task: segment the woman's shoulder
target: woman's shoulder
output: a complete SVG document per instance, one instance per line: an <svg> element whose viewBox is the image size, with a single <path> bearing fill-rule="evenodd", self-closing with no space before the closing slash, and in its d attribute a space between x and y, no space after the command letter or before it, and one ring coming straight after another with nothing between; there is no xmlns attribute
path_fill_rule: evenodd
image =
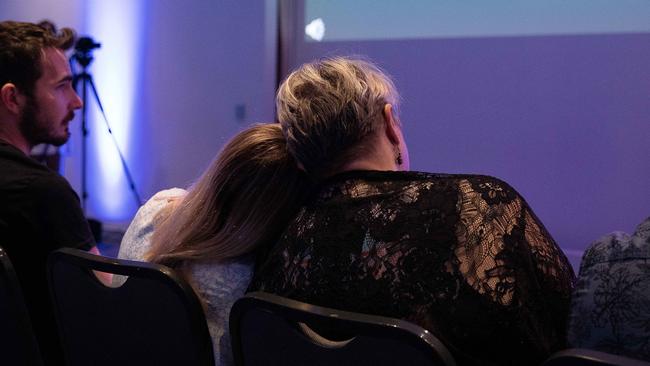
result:
<svg viewBox="0 0 650 366"><path fill-rule="evenodd" d="M186 190L179 188L174 187L169 189L162 190L158 192L151 197L147 203L152 203L160 201L164 201L166 200L180 198L184 196L187 192Z"/></svg>
<svg viewBox="0 0 650 366"><path fill-rule="evenodd" d="M181 198L186 194L185 190L178 188L172 188L170 189L162 190L153 195L138 211L135 216L133 222L137 223L143 221L149 222L152 221L154 216L163 208L175 200Z"/></svg>
<svg viewBox="0 0 650 366"><path fill-rule="evenodd" d="M489 206L513 202L519 206L527 206L525 200L510 184L501 179L492 176L475 174L455 174L412 171L351 171L339 175L326 182L320 190L317 202L337 202L350 198L354 199L361 198L366 199L380 196L383 201L388 197L393 197L401 202L414 206L438 205L442 202L451 203L468 199L474 201L479 198Z"/></svg>
<svg viewBox="0 0 650 366"><path fill-rule="evenodd" d="M428 178L428 179L439 180L466 181L474 185L487 185L506 190L514 190L514 188L506 181L500 178L488 175L480 174L447 173L434 173L414 172L416 173Z"/></svg>
<svg viewBox="0 0 650 366"><path fill-rule="evenodd" d="M340 173L325 180L322 184L325 186L338 184L341 182L360 181L367 182L403 182L407 184L421 182L425 183L430 182L437 183L466 181L477 184L489 184L493 186L498 186L504 189L515 190L510 184L499 178L492 176L480 174L442 173L415 171L387 171L365 170L357 170Z"/></svg>
<svg viewBox="0 0 650 366"><path fill-rule="evenodd" d="M126 231L122 240L118 256L119 258L135 260L142 260L145 253L149 246L151 234L153 233L154 220L157 214L173 200L181 197L185 194L184 190L177 188L173 188L158 192L153 196L142 206L138 210Z"/></svg>
<svg viewBox="0 0 650 366"><path fill-rule="evenodd" d="M396 180L427 181L457 181L464 180L472 182L487 182L493 184L498 184L507 187L512 187L505 181L497 177L483 174L461 173L445 173L435 172L413 171L395 171L393 172L385 172L385 177L389 177Z"/></svg>
<svg viewBox="0 0 650 366"><path fill-rule="evenodd" d="M443 190L445 186L453 190L470 190L480 192L492 192L512 198L520 198L520 195L514 187L504 180L493 176L478 174L440 173L436 173L413 171L408 172L401 172L401 179L403 179L411 184L419 184L429 186L439 187Z"/></svg>

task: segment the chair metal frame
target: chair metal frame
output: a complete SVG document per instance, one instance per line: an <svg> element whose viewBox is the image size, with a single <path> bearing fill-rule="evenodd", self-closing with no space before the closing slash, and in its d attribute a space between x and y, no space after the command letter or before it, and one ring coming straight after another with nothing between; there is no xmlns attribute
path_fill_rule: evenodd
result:
<svg viewBox="0 0 650 366"><path fill-rule="evenodd" d="M650 366L650 362L630 358L609 353L592 350L575 348L560 351L554 354L542 364L545 366Z"/></svg>
<svg viewBox="0 0 650 366"><path fill-rule="evenodd" d="M317 347L311 347L316 352L330 352L355 346L356 336L365 337L386 341L393 345L399 344L407 346L423 354L427 364L436 365L455 366L455 360L447 348L441 341L428 331L418 326L403 320L385 317L338 310L309 304L263 292L252 292L237 300L231 309L230 318L230 331L235 365L240 366L248 365L247 358L242 342L241 325L243 317L248 313L255 310L265 312L264 316L273 315L296 327L295 337L301 337ZM328 329L338 329L355 337L343 341L331 340L321 336L315 331L311 330L312 325L327 325ZM339 366L347 364L344 360ZM350 364L357 364L358 359Z"/></svg>

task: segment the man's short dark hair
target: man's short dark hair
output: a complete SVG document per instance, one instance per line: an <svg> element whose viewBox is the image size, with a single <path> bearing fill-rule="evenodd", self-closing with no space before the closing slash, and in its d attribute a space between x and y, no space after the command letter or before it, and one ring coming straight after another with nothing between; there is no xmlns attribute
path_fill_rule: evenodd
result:
<svg viewBox="0 0 650 366"><path fill-rule="evenodd" d="M65 51L73 45L75 40L75 32L69 28L62 28L57 32L56 27L50 21L44 21L37 24L24 22L5 21L0 23L0 88L7 83L13 83L23 93L32 96L36 81L42 76L42 53L44 49L52 47Z"/></svg>

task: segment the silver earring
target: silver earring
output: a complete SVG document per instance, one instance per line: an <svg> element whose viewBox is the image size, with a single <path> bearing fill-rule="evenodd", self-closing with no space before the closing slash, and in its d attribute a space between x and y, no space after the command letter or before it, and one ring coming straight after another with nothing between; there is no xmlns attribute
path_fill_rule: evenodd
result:
<svg viewBox="0 0 650 366"><path fill-rule="evenodd" d="M395 161L398 166L400 166L404 163L403 162L402 156L400 151L398 149L396 156Z"/></svg>

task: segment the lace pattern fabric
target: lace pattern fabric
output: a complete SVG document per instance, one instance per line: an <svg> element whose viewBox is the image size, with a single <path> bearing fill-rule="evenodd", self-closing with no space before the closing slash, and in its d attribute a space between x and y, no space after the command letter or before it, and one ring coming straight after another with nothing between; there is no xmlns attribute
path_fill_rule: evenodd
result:
<svg viewBox="0 0 650 366"><path fill-rule="evenodd" d="M506 270L506 263L500 254L504 251L505 245L503 236L510 235L517 222L517 218L521 215L521 202L517 197L506 202L501 202L490 205L482 196L480 192L474 190L468 180L464 179L459 182L460 221L456 229L459 244L456 248L455 254L459 264L459 269L470 286L480 293L488 295L491 299L504 305L508 305L512 302L514 287L514 274ZM503 188L485 182L482 186L492 202L503 193Z"/></svg>
<svg viewBox="0 0 650 366"><path fill-rule="evenodd" d="M574 275L566 258L520 195L505 183L491 177L462 175L440 175L412 172L365 172L347 172L326 182L317 195L299 214L283 235L279 243L259 270L249 289L267 291L323 306L406 319L427 328L447 343L461 361L468 364L532 364L541 362L552 352L564 346L566 318Z"/></svg>

